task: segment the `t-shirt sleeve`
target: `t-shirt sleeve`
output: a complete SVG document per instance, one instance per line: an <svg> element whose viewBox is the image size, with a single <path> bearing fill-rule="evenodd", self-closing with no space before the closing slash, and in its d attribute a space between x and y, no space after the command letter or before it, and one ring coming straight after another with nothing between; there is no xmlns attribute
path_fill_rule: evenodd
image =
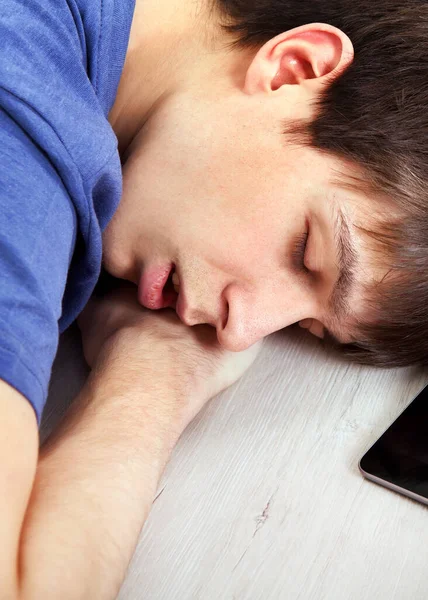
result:
<svg viewBox="0 0 428 600"><path fill-rule="evenodd" d="M8 114L0 108L0 377L24 395L32 405L39 421L45 404L52 365L58 343L58 321L61 315L63 294L75 242L76 220L75 209L59 175L46 155Z"/></svg>

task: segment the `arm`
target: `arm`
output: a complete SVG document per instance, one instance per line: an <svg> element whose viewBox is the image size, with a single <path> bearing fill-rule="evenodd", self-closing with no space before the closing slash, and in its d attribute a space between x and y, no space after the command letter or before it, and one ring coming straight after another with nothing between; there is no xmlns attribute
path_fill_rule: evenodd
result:
<svg viewBox="0 0 428 600"><path fill-rule="evenodd" d="M156 381L154 366L126 362L126 349L131 343L130 339L115 344L92 374L88 383L78 398L69 416L41 452L36 478L21 541L22 598L102 599L115 598L134 550L141 529L151 506L163 468L180 432L178 419L174 409L183 393L173 381ZM154 410L155 404L166 410Z"/></svg>
<svg viewBox="0 0 428 600"><path fill-rule="evenodd" d="M51 598L74 599L115 598L155 493L158 481L169 454L179 434L179 428L175 412L165 407L176 404L180 393L177 386L165 379L160 382L155 379L153 370L136 370L136 362L130 367L123 344L117 343L95 370L73 406L71 413L42 450L36 472L37 448L37 426L33 410L27 401L5 383L1 382L1 447L2 465L0 487L7 492L0 494L0 535L7 552L2 552L4 564L0 566L0 578L7 600ZM155 403L165 409L153 410Z"/></svg>
<svg viewBox="0 0 428 600"><path fill-rule="evenodd" d="M38 433L33 409L19 393L0 381L2 466L0 478L0 535L3 546L0 562L0 577L3 592L8 600L49 598L78 599L115 598L156 490L156 486L176 434L168 428L169 424L145 413L146 398L151 402L176 392L146 382L143 390L137 381L117 394L116 384L122 377L113 375L114 363L110 375L116 380L110 395L109 386L101 385L94 375L77 400L72 414L41 453L36 473Z"/></svg>
<svg viewBox="0 0 428 600"><path fill-rule="evenodd" d="M17 577L20 536L24 516L29 499L36 469L38 449L38 431L36 419L33 409L27 400L5 382L0 379L0 517L0 538L2 542L2 551L0 555L0 578L1 584L0 599L13 600L17 597Z"/></svg>
<svg viewBox="0 0 428 600"><path fill-rule="evenodd" d="M60 429L42 450L32 493L20 538L18 553L9 566L10 598L24 600L47 598L107 600L116 596L156 490L158 481L172 448L182 431L208 398L235 380L253 360L255 352L233 355L219 350L207 328L185 328L172 316L150 315L125 300L125 311L118 301L105 312L98 310L99 320L90 315L88 319L90 332L85 341L86 356L96 364L87 384ZM14 537L19 538L19 526L26 497L23 493L20 508L12 497L9 505L16 515ZM16 422L14 438L24 439L18 417ZM26 478L26 490L31 486L31 470L29 466ZM98 347L107 330L114 332ZM14 568L18 560L19 570Z"/></svg>

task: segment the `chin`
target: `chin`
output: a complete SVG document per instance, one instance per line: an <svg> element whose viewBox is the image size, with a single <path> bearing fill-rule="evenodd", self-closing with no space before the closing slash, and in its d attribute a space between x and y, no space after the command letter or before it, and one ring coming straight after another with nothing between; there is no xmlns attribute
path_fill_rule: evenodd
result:
<svg viewBox="0 0 428 600"><path fill-rule="evenodd" d="M138 278L135 267L132 261L123 254L116 252L111 253L104 248L103 255L103 268L112 276L119 279L124 279L136 283L138 282Z"/></svg>

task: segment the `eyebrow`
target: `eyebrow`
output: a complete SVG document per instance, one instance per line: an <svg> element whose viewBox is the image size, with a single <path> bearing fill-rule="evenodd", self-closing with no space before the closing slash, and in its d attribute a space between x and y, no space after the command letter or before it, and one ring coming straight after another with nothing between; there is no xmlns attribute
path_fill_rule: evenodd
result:
<svg viewBox="0 0 428 600"><path fill-rule="evenodd" d="M355 281L355 267L357 263L357 253L352 242L349 225L345 216L339 207L335 208L334 228L334 234L336 245L337 258L339 274L330 297L329 303L337 317L346 313L349 308L348 300L352 286Z"/></svg>

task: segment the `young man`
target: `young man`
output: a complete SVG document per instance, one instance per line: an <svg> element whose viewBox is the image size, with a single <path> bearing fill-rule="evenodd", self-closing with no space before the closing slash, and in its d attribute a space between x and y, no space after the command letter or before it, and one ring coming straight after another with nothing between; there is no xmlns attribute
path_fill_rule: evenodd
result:
<svg viewBox="0 0 428 600"><path fill-rule="evenodd" d="M257 340L296 321L316 335L334 340L359 359L387 366L425 361L427 350L426 277L428 228L427 211L428 58L426 50L427 4L419 0L311 0L215 0L102 0L4 0L0 13L2 56L0 63L0 274L0 537L4 546L0 562L1 597L11 599L70 598L115 598L170 451L186 425L208 399L239 376L254 357ZM102 260L108 273L131 283L98 300L92 300L80 318L84 351L93 373L61 427L38 456L38 429L59 334L82 312L97 282ZM177 312L144 310L149 309L173 307Z"/></svg>

